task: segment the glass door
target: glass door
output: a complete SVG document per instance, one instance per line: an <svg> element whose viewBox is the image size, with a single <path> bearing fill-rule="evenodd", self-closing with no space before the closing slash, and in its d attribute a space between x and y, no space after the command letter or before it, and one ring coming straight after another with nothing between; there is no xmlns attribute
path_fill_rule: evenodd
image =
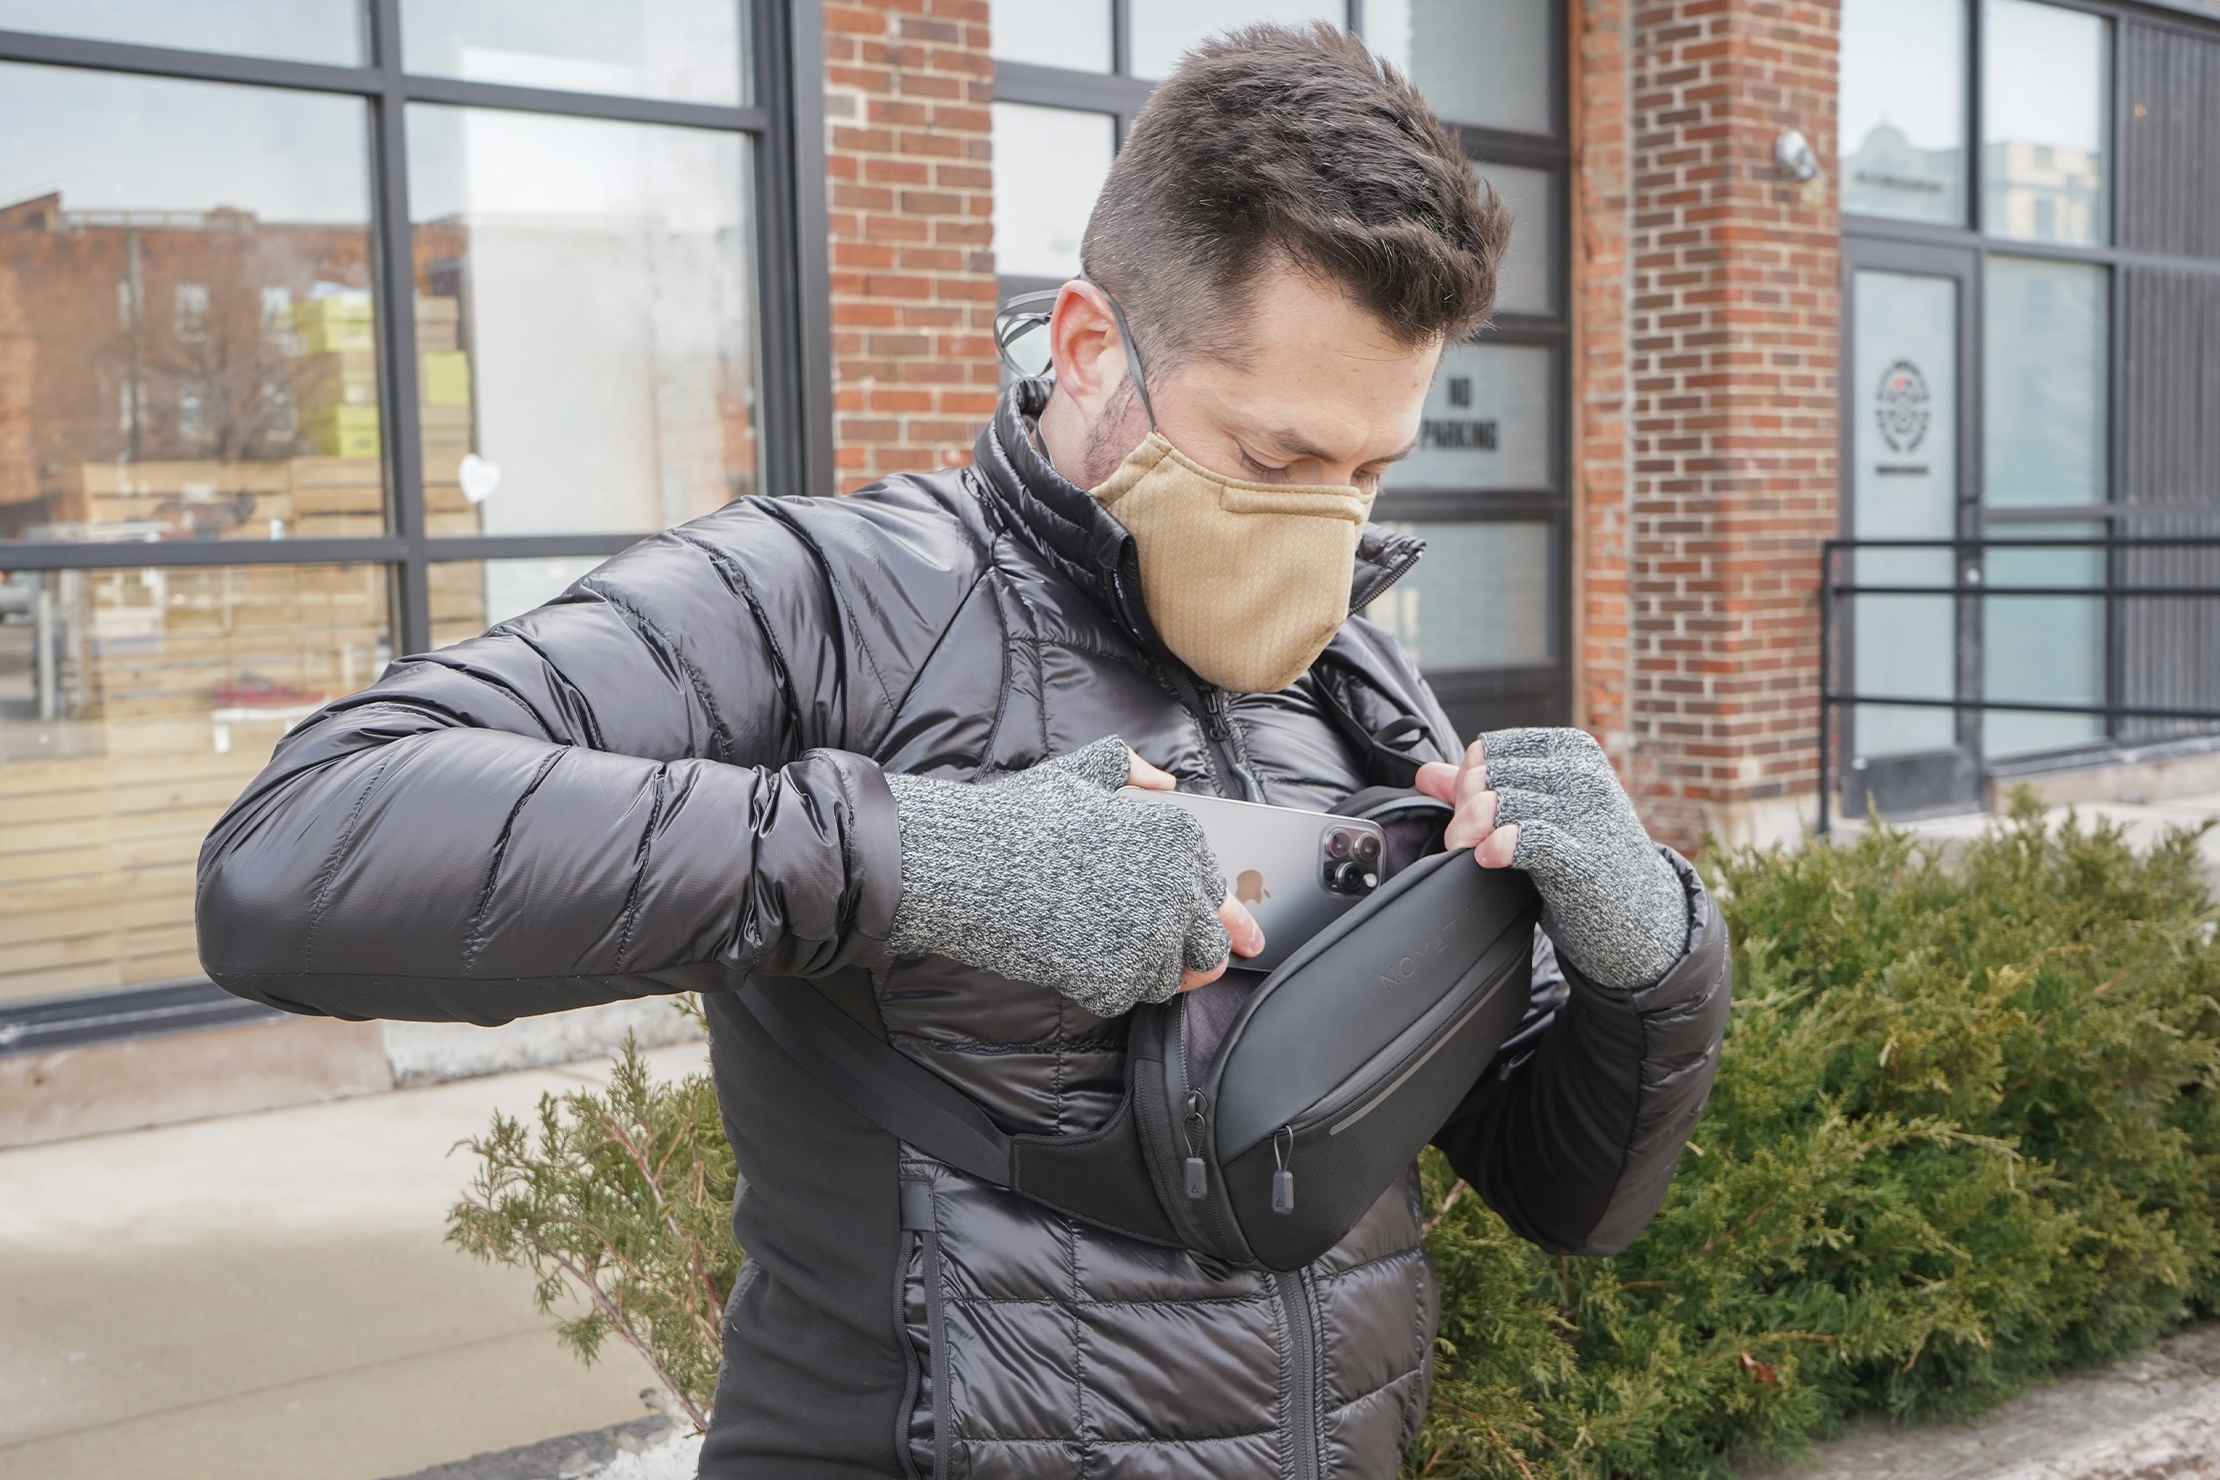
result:
<svg viewBox="0 0 2220 1480"><path fill-rule="evenodd" d="M1953 250L1846 241L1850 333L1844 356L1848 425L1844 431L1846 535L1858 541L1949 541L1971 532L1970 423L1965 353L1973 320L1975 254ZM1860 587L1933 588L1921 593L1857 595L1848 602L1849 671L1855 693L1907 701L1860 703L1848 713L1842 805L1851 817L1873 808L1892 818L1964 810L1980 805L1978 716L1950 706L1979 693L1978 561L1961 567L1959 552L1947 546L1927 548L1859 547L1840 570Z"/></svg>

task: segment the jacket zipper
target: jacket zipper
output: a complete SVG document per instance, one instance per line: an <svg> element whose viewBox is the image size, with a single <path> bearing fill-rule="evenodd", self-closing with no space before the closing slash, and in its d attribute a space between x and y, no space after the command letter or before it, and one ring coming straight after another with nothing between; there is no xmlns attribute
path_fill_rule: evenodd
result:
<svg viewBox="0 0 2220 1480"><path fill-rule="evenodd" d="M1306 1271L1276 1272L1274 1279L1289 1322L1291 1369L1289 1429L1293 1480L1321 1480L1316 1383L1316 1337L1311 1318Z"/></svg>
<svg viewBox="0 0 2220 1480"><path fill-rule="evenodd" d="M1212 688L1206 697L1190 678L1176 656L1162 649L1161 643L1154 643L1183 707L1201 723L1219 773L1238 784L1241 800L1263 802L1262 789L1251 772L1238 761L1234 752L1223 692ZM1120 553L1115 583L1121 613L1130 631L1139 634L1140 628L1134 617L1129 591L1139 586L1136 548L1129 538Z"/></svg>
<svg viewBox="0 0 2220 1480"><path fill-rule="evenodd" d="M1216 689L1200 690L1182 670L1175 666L1168 669L1183 705L1199 719L1220 774L1233 780L1239 788L1240 800L1263 802L1262 790L1253 774L1236 758L1224 692Z"/></svg>

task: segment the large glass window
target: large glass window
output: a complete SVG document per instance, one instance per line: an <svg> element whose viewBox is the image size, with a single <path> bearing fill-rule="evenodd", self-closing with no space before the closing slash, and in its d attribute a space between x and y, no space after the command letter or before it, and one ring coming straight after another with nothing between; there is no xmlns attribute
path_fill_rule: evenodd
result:
<svg viewBox="0 0 2220 1480"><path fill-rule="evenodd" d="M1552 486L1552 350L1544 346L1484 341L1446 347L1426 401L1416 444L1409 456L1391 468L1382 483L1386 489L1494 490L1543 490Z"/></svg>
<svg viewBox="0 0 2220 1480"><path fill-rule="evenodd" d="M1364 20L1369 45L1401 67L1444 116L1472 124L1530 133L1554 131L1553 4L1548 0L1367 0Z"/></svg>
<svg viewBox="0 0 2220 1480"><path fill-rule="evenodd" d="M399 47L373 55L366 0L0 1L0 1003L164 982L164 994L218 991L195 976L192 876L200 838L296 721L372 681L394 657L472 636L549 598L631 540L760 489L796 494L831 482L805 430L830 409L808 366L827 346L797 288L825 238L786 202L759 203L758 157L787 157L799 114L767 115L746 104L777 92L755 70L791 64L750 37L769 21L743 0L398 0Z"/></svg>
<svg viewBox="0 0 2220 1480"><path fill-rule="evenodd" d="M737 104L747 100L742 4L729 0L535 0L527 5L508 0L402 0L404 55L408 72L576 92L627 95L716 104Z"/></svg>
<svg viewBox="0 0 2220 1480"><path fill-rule="evenodd" d="M409 115L411 213L415 238L420 412L427 511L438 533L645 533L703 514L755 489L753 342L743 140L733 133L418 104Z"/></svg>
<svg viewBox="0 0 2220 1480"><path fill-rule="evenodd" d="M386 503L380 457L367 111L359 99L0 62L0 347L0 406L23 408L12 439L0 439L0 540L251 540L382 533Z"/></svg>
<svg viewBox="0 0 2220 1480"><path fill-rule="evenodd" d="M1497 311L1503 313L1549 315L1558 306L1554 286L1559 258L1554 176L1548 169L1490 162L1475 165L1479 174L1494 187L1514 214L1513 235L1499 272Z"/></svg>
<svg viewBox="0 0 2220 1480"><path fill-rule="evenodd" d="M998 189L994 196L994 224L998 274L1007 277L1065 280L1079 275L1081 239L1091 207L1109 171L1117 142L1114 115L997 101L993 106L993 141L998 179L1016 187Z"/></svg>
<svg viewBox="0 0 2220 1480"><path fill-rule="evenodd" d="M1367 608L1366 615L1388 627L1417 662L1428 668L1455 670L1545 664L1555 656L1550 629L1551 525L1543 520L1423 522L1390 526L1427 541L1427 555L1406 577Z"/></svg>
<svg viewBox="0 0 2220 1480"><path fill-rule="evenodd" d="M1983 85L1984 133L1984 227L1991 236L2096 246L2110 240L2107 152L2110 89L2109 24L2103 17L2029 0L1986 0Z"/></svg>
<svg viewBox="0 0 2220 1480"><path fill-rule="evenodd" d="M1257 22L1292 24L1321 20L1342 25L1346 20L1344 0L1128 0L1132 38L1131 72L1138 77L1157 79L1168 76L1186 52L1210 36L1241 25Z"/></svg>
<svg viewBox="0 0 2220 1480"><path fill-rule="evenodd" d="M1001 60L1094 73L1109 73L1114 69L1112 0L996 0L991 10L994 54Z"/></svg>
<svg viewBox="0 0 2220 1480"><path fill-rule="evenodd" d="M203 0L192 5L167 0L0 0L0 29L105 41L349 66L365 60L363 9L353 0Z"/></svg>
<svg viewBox="0 0 2220 1480"><path fill-rule="evenodd" d="M202 836L267 758L283 731L324 702L368 684L393 656L387 568L373 564L101 567L18 572L0 583L0 1001L194 976L193 869Z"/></svg>
<svg viewBox="0 0 2220 1480"><path fill-rule="evenodd" d="M1841 199L1844 212L1957 224L1964 222L1967 211L1965 146L1967 85L1965 0L1848 0L1842 11L1838 115L1842 148Z"/></svg>

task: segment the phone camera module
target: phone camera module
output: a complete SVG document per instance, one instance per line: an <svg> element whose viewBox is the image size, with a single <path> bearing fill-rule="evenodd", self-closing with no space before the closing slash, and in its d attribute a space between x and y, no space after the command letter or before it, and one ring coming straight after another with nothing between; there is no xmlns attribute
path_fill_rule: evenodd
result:
<svg viewBox="0 0 2220 1480"><path fill-rule="evenodd" d="M1378 874L1354 859L1342 859L1327 863L1324 873L1324 882L1327 889L1333 893L1352 896L1365 894L1378 885Z"/></svg>

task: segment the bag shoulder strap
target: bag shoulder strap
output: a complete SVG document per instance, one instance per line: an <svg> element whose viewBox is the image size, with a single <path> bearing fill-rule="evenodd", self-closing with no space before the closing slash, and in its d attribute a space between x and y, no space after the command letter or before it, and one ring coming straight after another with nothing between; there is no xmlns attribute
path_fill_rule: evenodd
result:
<svg viewBox="0 0 2220 1480"><path fill-rule="evenodd" d="M1151 1243L1189 1246L1163 1208L1164 1169L1151 1167L1150 1142L1169 1143L1170 1127L1142 1120L1162 1097L1162 1085L1129 1085L1127 1100L1109 1123L1096 1132L1074 1135L1010 1135L997 1127L975 1100L872 1033L805 980L793 980L786 991L770 991L752 977L737 991L738 1000L777 1044L824 1087L877 1127L947 1166L1105 1228Z"/></svg>
<svg viewBox="0 0 2220 1480"><path fill-rule="evenodd" d="M737 993L740 1002L777 1043L825 1087L881 1129L955 1168L1006 1187L1012 1183L1012 1142L970 1098L875 1035L806 983L796 983L797 990L773 994L752 978Z"/></svg>

